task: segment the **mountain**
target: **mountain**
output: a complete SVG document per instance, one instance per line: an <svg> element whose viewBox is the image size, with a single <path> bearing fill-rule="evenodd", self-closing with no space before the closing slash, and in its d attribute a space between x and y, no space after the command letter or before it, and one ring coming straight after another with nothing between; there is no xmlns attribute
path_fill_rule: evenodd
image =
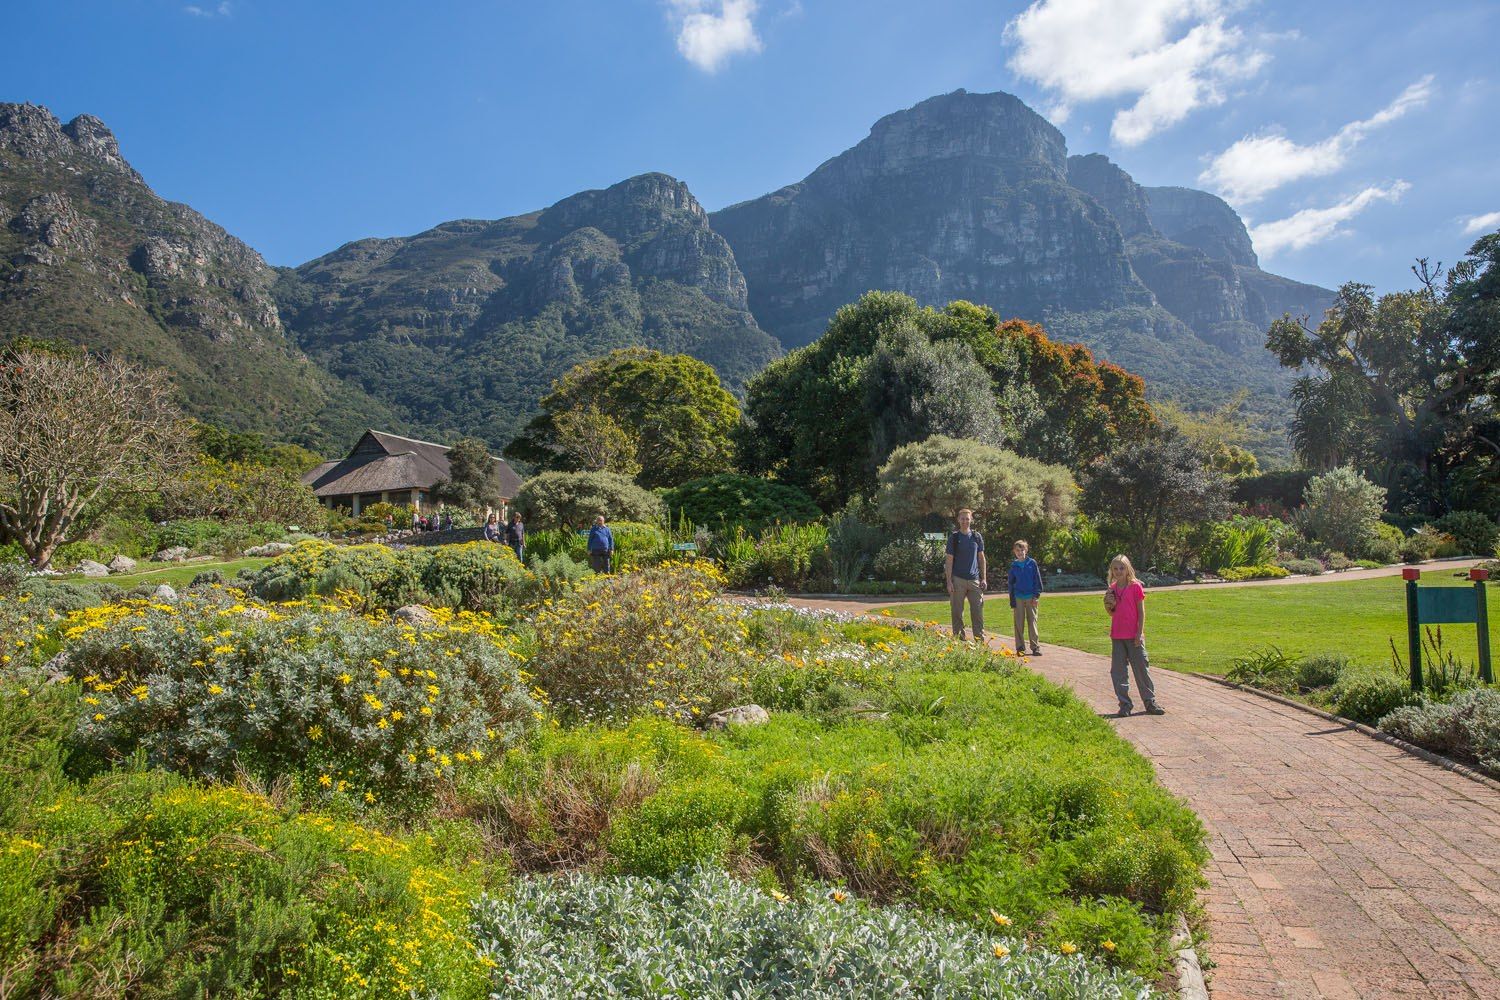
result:
<svg viewBox="0 0 1500 1000"><path fill-rule="evenodd" d="M23 336L80 343L173 371L185 408L195 416L324 448L342 448L368 423L400 427L391 410L328 375L296 349L283 329L272 291L277 275L254 251L188 207L160 199L122 156L114 136L99 119L84 114L63 125L46 108L27 104L0 104L0 341Z"/></svg>
<svg viewBox="0 0 1500 1000"><path fill-rule="evenodd" d="M1283 408L1286 378L1262 345L1266 327L1284 311L1320 316L1333 293L1260 271L1244 226L1230 207L1210 194L1179 188L1143 188L1104 156L1069 156L1062 133L1008 93L972 94L959 90L881 118L862 142L822 164L799 183L711 214L712 226L727 239L750 285L750 307L760 324L790 349L815 339L835 310L871 287L903 291L930 305L961 298L990 305L1003 314L1043 322L1055 337L1083 341L1102 355L1144 376L1153 393L1194 405L1218 405L1241 387L1252 391L1251 408L1272 422Z"/></svg>
<svg viewBox="0 0 1500 1000"><path fill-rule="evenodd" d="M553 379L578 362L631 344L689 354L713 365L730 388L737 388L780 353L779 344L758 326L748 307L746 282L725 239L710 228L707 214L682 182L654 172L603 189L576 194L542 211L496 221L456 220L411 237L360 240L285 273L275 289L282 315L304 349L335 373L392 405L431 440L472 433L499 445L518 432Z"/></svg>

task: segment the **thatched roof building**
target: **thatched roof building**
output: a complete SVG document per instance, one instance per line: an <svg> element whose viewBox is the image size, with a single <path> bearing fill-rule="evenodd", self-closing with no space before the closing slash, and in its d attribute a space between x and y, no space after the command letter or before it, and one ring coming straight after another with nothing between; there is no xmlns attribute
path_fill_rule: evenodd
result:
<svg viewBox="0 0 1500 1000"><path fill-rule="evenodd" d="M365 507L378 502L407 506L432 507L431 489L449 476L448 447L368 429L344 459L321 464L301 477L327 507L348 507L356 515ZM506 461L492 456L499 480L502 504L513 498L520 485L520 478Z"/></svg>

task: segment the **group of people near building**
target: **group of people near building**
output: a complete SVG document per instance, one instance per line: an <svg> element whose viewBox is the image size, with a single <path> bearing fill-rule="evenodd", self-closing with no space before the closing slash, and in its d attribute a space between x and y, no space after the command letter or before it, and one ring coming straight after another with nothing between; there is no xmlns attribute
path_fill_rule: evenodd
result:
<svg viewBox="0 0 1500 1000"><path fill-rule="evenodd" d="M1144 641L1145 592L1128 557L1122 554L1111 559L1103 605L1110 616L1111 678L1119 706L1119 717L1129 716L1134 710L1128 677L1132 672L1147 715L1166 714L1157 703ZM956 530L949 534L944 560L953 635L961 639L964 634L964 608L967 603L974 640L984 641L983 596L988 587L988 567L982 534L972 527L973 511L965 507L956 513ZM1038 609L1044 586L1039 564L1031 555L1027 540L1015 541L1007 577L1009 598L1014 620L1015 653L1025 654L1028 637L1031 656L1042 656L1038 628Z"/></svg>
<svg viewBox="0 0 1500 1000"><path fill-rule="evenodd" d="M507 523L502 525L499 512L489 512L483 529L485 541L505 544L511 548L518 560L524 562L525 537L525 527L521 513L512 509ZM615 547L613 535L603 514L598 514L588 534L587 548L591 568L597 573L607 573L613 570Z"/></svg>

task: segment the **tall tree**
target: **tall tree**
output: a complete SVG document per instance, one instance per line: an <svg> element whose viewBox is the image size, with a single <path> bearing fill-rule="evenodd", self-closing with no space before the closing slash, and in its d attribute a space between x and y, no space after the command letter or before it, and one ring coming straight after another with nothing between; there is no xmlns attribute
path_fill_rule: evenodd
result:
<svg viewBox="0 0 1500 1000"><path fill-rule="evenodd" d="M497 466L484 442L476 438L464 438L455 443L448 453L450 469L448 478L434 486L434 495L443 502L470 509L478 509L499 504L500 488Z"/></svg>
<svg viewBox="0 0 1500 1000"><path fill-rule="evenodd" d="M551 391L540 402L541 412L506 449L506 455L548 470L575 471L583 468L574 446L558 423L559 414L592 408L605 415L636 439L637 482L646 487L673 486L694 478L732 470L734 454L731 434L741 420L738 402L723 386L713 368L692 357L636 347L617 350L602 358L580 363L553 383Z"/></svg>
<svg viewBox="0 0 1500 1000"><path fill-rule="evenodd" d="M773 475L804 488L828 509L855 497L873 493L876 473L895 447L941 433L976 437L996 443L1007 441L1019 454L1079 470L1120 442L1144 433L1155 424L1141 380L1114 366L1098 363L1084 347L1055 344L1034 324L1000 320L994 310L959 300L940 310L920 307L911 296L873 291L837 312L821 339L774 362L749 384L740 461L751 471Z"/></svg>
<svg viewBox="0 0 1500 1000"><path fill-rule="evenodd" d="M1496 470L1500 468L1500 425L1495 402L1500 384L1500 232L1478 239L1464 260L1446 273L1422 259L1414 268L1420 287L1375 298L1369 285L1344 284L1322 322L1315 329L1289 316L1274 323L1266 343L1284 366L1304 370L1294 386L1293 440L1303 461L1322 470L1350 463L1390 490L1395 506L1434 513L1496 494Z"/></svg>
<svg viewBox="0 0 1500 1000"><path fill-rule="evenodd" d="M1169 428L1140 440L1129 443L1092 467L1084 483L1083 508L1090 515L1121 525L1129 535L1132 558L1142 566L1152 566L1158 554L1164 537L1171 530L1192 523L1220 518L1229 511L1229 487L1225 476L1214 468L1208 455L1177 431Z"/></svg>
<svg viewBox="0 0 1500 1000"><path fill-rule="evenodd" d="M558 448L571 459L576 468L582 471L615 473L632 477L641 471L638 455L639 443L635 435L592 403L563 411L553 416L552 424L555 429Z"/></svg>
<svg viewBox="0 0 1500 1000"><path fill-rule="evenodd" d="M182 460L189 436L173 401L174 390L165 373L81 352L58 352L24 345L0 354L0 535L19 544L35 567L45 568L86 507L102 498L152 490Z"/></svg>

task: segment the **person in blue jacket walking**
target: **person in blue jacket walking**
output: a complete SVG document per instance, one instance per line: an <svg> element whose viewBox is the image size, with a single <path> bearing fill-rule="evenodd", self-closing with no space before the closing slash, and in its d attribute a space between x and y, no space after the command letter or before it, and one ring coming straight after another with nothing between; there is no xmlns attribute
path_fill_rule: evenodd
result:
<svg viewBox="0 0 1500 1000"><path fill-rule="evenodd" d="M612 559L615 546L611 530L607 525L603 514L596 516L588 537L588 550L591 566L596 573L609 573L612 569Z"/></svg>
<svg viewBox="0 0 1500 1000"><path fill-rule="evenodd" d="M1039 600L1043 590L1042 576L1037 562L1029 556L1029 543L1024 540L1017 540L1013 547L1014 558L1008 570L1008 586L1010 602L1014 615L1015 648L1018 655L1025 653L1023 628L1029 630L1031 656L1042 656L1039 642L1037 621Z"/></svg>

